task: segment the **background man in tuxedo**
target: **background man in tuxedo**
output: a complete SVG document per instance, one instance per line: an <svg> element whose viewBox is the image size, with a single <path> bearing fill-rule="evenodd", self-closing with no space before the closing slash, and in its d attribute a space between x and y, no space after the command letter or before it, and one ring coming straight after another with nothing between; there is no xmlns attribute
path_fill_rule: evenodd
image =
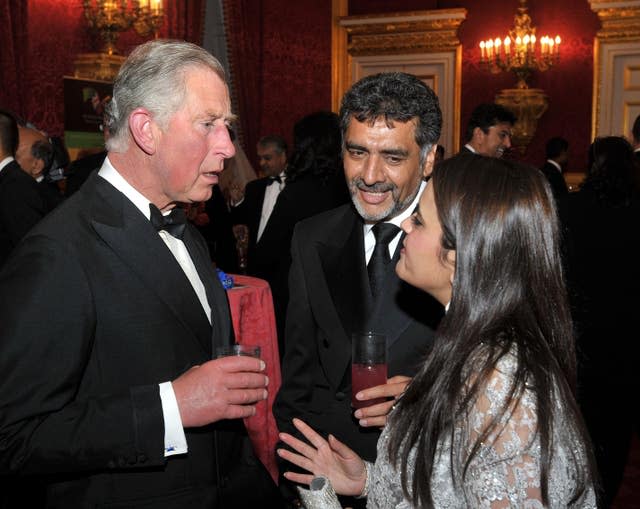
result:
<svg viewBox="0 0 640 509"><path fill-rule="evenodd" d="M39 183L44 177L45 171L49 169L53 161L54 155L54 149L47 137L38 130L28 127L19 126L19 141L15 159L23 170Z"/></svg>
<svg viewBox="0 0 640 509"><path fill-rule="evenodd" d="M0 110L0 267L13 249L29 230L45 216L45 205L40 195L35 180L25 173L14 158L19 142L19 133L16 119L10 113Z"/></svg>
<svg viewBox="0 0 640 509"><path fill-rule="evenodd" d="M567 140L561 137L552 137L547 141L546 148L546 155L547 159L541 170L545 175L551 187L557 205L569 194L567 185L563 175L563 169L566 165L568 161L568 157L569 145Z"/></svg>
<svg viewBox="0 0 640 509"><path fill-rule="evenodd" d="M282 384L274 406L274 413L280 430L295 434L291 419L298 416L323 435L333 434L367 460L375 460L377 438L393 400L354 412L351 406L351 333L369 330L385 334L387 339L389 381L386 385L368 390L365 399L400 394L430 348L434 329L442 313L442 307L426 294L401 282L394 271L402 244L401 222L413 212L424 184L423 179L432 169L437 141L441 130L441 112L434 92L415 76L402 73L383 73L361 79L344 96L340 112L345 176L353 202L297 223L292 242L292 264L289 276L290 299L287 314ZM283 472L293 466L282 465Z"/></svg>
<svg viewBox="0 0 640 509"><path fill-rule="evenodd" d="M287 146L285 141L282 137L275 135L269 135L260 139L257 145L257 152L263 177L247 183L243 196L237 194L231 198L238 201L231 209L233 223L247 225L249 238L247 273L262 278L269 279L270 274L256 273L254 269L256 253L256 248L271 216L279 195L285 184L285 171L287 164Z"/></svg>
<svg viewBox="0 0 640 509"><path fill-rule="evenodd" d="M203 238L173 210L177 203L208 200L225 160L235 153L227 128L233 117L223 71L218 61L200 47L180 41L154 41L138 47L124 63L115 82L109 120L108 156L98 174L94 173L74 196L32 229L0 273L0 370L4 376L0 389L0 473L41 475L47 484L47 507L113 507L195 508L272 506L273 481L252 455L241 418L253 415L256 403L267 398L263 361L248 357L228 357L210 361L214 347L231 342L232 332L226 297L214 274Z"/></svg>
<svg viewBox="0 0 640 509"><path fill-rule="evenodd" d="M36 129L24 126L19 126L19 143L16 152L16 160L22 169L35 180L45 208L45 212L50 212L63 201L63 197L56 183L50 182L47 177L53 165L55 156L54 146L44 134Z"/></svg>
<svg viewBox="0 0 640 509"><path fill-rule="evenodd" d="M511 141L512 131L517 119L512 112L499 104L491 103L485 103L477 106L473 111L469 120L466 131L467 143L462 150L487 156L499 158L503 156L505 151L511 148Z"/></svg>

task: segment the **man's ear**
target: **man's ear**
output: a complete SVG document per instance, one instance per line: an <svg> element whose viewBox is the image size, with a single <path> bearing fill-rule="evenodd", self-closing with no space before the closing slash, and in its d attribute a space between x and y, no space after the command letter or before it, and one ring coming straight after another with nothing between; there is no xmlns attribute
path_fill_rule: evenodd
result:
<svg viewBox="0 0 640 509"><path fill-rule="evenodd" d="M427 154L422 170L423 176L425 178L429 177L433 171L433 167L435 159L435 155L437 147L437 144L434 144Z"/></svg>
<svg viewBox="0 0 640 509"><path fill-rule="evenodd" d="M149 111L143 108L137 108L130 114L128 123L132 138L139 148L147 154L152 155L156 150L157 137L160 132Z"/></svg>
<svg viewBox="0 0 640 509"><path fill-rule="evenodd" d="M472 138L471 142L475 145L476 145L482 142L486 134L484 132L480 127L475 127L473 131Z"/></svg>

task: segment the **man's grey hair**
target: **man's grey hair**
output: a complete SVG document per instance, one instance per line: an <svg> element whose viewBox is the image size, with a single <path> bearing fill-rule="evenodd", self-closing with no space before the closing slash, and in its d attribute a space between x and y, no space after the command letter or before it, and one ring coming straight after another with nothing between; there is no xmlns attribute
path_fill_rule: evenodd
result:
<svg viewBox="0 0 640 509"><path fill-rule="evenodd" d="M128 118L136 108L145 108L151 113L154 119L163 129L167 127L170 117L179 110L184 101L186 92L185 79L185 72L195 67L208 68L222 79L226 83L224 69L217 59L201 47L184 41L170 40L154 40L136 47L121 67L114 83L112 98L107 107L105 122L111 134L105 145L109 151L122 152L127 149L129 141Z"/></svg>

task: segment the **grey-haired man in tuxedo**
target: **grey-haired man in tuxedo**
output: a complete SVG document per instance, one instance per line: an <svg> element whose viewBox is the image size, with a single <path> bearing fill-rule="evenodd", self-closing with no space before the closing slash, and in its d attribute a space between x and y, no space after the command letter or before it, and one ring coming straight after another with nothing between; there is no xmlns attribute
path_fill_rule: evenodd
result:
<svg viewBox="0 0 640 509"><path fill-rule="evenodd" d="M0 370L4 376L0 389L0 473L21 476L37 475L46 485L47 507L147 507L171 509L276 506L279 495L272 480L253 454L241 419L255 414L255 405L266 398L268 382L262 360L249 357L211 358L216 346L231 343L233 335L226 296L212 268L204 239L186 221L179 204L208 200L225 160L235 155L228 128L234 120L223 70L217 60L201 48L187 42L154 40L135 49L119 71L110 104L108 154L99 172L92 174L79 191L37 225L25 238L0 273Z"/></svg>

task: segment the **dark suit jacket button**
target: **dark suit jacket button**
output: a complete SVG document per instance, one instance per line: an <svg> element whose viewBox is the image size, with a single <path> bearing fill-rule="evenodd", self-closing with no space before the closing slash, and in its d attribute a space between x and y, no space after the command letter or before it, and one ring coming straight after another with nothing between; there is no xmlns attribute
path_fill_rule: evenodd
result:
<svg viewBox="0 0 640 509"><path fill-rule="evenodd" d="M343 401L345 398L345 393L341 391L340 391L336 393L335 396L338 401Z"/></svg>
<svg viewBox="0 0 640 509"><path fill-rule="evenodd" d="M114 460L109 460L107 464L108 468L114 469L115 467L116 469L116 464Z"/></svg>
<svg viewBox="0 0 640 509"><path fill-rule="evenodd" d="M327 339L323 339L323 343L322 343L324 348L329 348L329 341Z"/></svg>
<svg viewBox="0 0 640 509"><path fill-rule="evenodd" d="M123 457L119 457L117 461L119 467L125 467L127 463L126 459Z"/></svg>
<svg viewBox="0 0 640 509"><path fill-rule="evenodd" d="M141 453L138 457L138 461L139 463L143 463L147 461L147 459L146 455L142 454Z"/></svg>

